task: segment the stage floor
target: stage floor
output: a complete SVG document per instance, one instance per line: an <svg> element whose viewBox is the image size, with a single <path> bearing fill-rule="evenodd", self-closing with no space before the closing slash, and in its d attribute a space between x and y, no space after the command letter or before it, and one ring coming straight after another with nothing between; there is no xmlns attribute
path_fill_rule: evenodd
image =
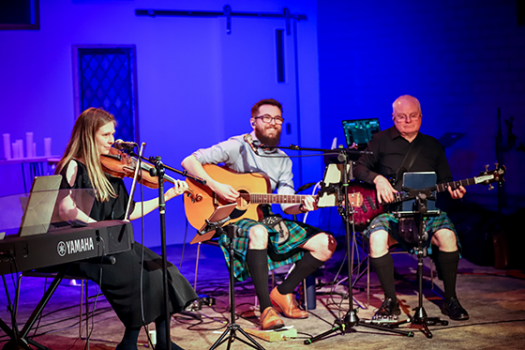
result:
<svg viewBox="0 0 525 350"><path fill-rule="evenodd" d="M433 339L427 339L415 325L404 325L401 329L414 331L415 336L411 338L381 330L376 330L360 326L354 327L347 334L335 333L311 345L303 345L306 339L331 329L335 319L344 316L349 306L346 281L337 274L345 255L342 242L335 255L317 274L318 292L316 298L316 309L310 310L309 319L299 320L283 319L287 326L293 326L298 332L297 338L284 341L269 342L256 338L265 349L296 349L300 347L335 350L352 348L367 349L487 349L497 348L525 349L525 278L516 271L507 271L477 266L464 259L460 260L457 292L459 299L470 315L470 320L461 322L450 320L440 312L442 283L434 277L435 286L433 291L430 278L429 259L425 259L424 299L423 305L429 317L439 317L450 322L447 326L430 326ZM227 269L220 248L202 244L198 267L197 290L199 294L205 294L215 299L216 305L204 306L198 312L199 320L191 316L178 314L171 320L172 339L184 349L209 349L224 330L229 319L227 308L229 299ZM54 350L70 349L75 350L84 349L87 341L79 338L78 324L80 288L64 281L58 288L31 335L35 334L34 340ZM103 296L99 296L96 301L89 349L114 349L122 336L124 328ZM417 261L414 256L406 254L394 254L396 269L396 287L402 310L401 319L407 319L418 302L416 274ZM254 291L250 281L236 284L236 305L237 323L245 329L258 327L259 310L254 305ZM370 276L370 305L367 309L366 274L354 286L354 306L359 308L357 316L362 320L370 319L382 300L382 292L376 277L373 272ZM42 278L23 277L18 320L18 324L23 324L42 296L46 281ZM177 267L183 258L181 270L193 286L195 279L197 245L187 246L178 245L168 247L168 257ZM11 321L6 309L7 301L3 284L0 289L0 317L7 322ZM287 269L281 269L275 275L276 284L284 278ZM232 345L231 349L245 349L250 347L236 340ZM6 276L10 295L14 298L13 283L10 276ZM99 288L93 283L89 284L89 293L94 296ZM146 333L142 330L139 340L145 348L147 342ZM5 333L0 331L0 348L7 342ZM345 263L341 275L346 276ZM95 299L91 299L92 310ZM219 349L227 348L225 343Z"/></svg>

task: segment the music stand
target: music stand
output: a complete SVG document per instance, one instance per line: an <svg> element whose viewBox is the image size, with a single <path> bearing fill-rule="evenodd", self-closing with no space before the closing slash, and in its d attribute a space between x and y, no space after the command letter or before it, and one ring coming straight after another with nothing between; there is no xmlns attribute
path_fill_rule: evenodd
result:
<svg viewBox="0 0 525 350"><path fill-rule="evenodd" d="M233 239L237 237L241 229L233 224L223 225L230 220L229 216L235 208L235 205L229 205L218 207L206 222L206 223L193 240L194 242L198 236L207 237L207 239L198 240L200 242L211 239L214 235L226 235L228 243L229 255L229 290L230 298L229 302L230 316L230 323L226 329L212 346L210 350L215 349L228 340L227 350L229 350L234 338L255 349L262 350L265 349L243 330L241 326L235 323L235 301L233 257L235 253L233 247ZM251 343L239 338L235 332L240 331Z"/></svg>
<svg viewBox="0 0 525 350"><path fill-rule="evenodd" d="M425 188L424 189L410 188L403 186L406 195L403 199L403 210L393 213L400 221L404 219L413 219L419 230L418 235L416 252L418 259L417 275L418 281L418 305L414 310L414 316L403 321L381 325L388 328L396 328L403 324L409 323L423 326L420 329L429 340L433 336L428 327L430 325L448 325L448 321L439 319L438 317L428 317L423 305L423 258L427 256L427 251L423 244L428 240L428 235L426 231L426 218L440 215L441 211L435 208L435 196L436 186ZM433 180L435 184L435 173L404 173L404 184L420 184L425 182L424 177L433 174Z"/></svg>

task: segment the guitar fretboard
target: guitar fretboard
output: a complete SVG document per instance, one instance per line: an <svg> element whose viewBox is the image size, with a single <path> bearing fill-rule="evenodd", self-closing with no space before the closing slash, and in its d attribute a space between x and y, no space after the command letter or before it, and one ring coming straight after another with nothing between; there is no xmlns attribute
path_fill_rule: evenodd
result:
<svg viewBox="0 0 525 350"><path fill-rule="evenodd" d="M466 179L452 182L437 184L435 189L439 192L447 191L449 186L454 190L460 187L460 186L464 186L464 187L476 184L476 178L470 178Z"/></svg>
<svg viewBox="0 0 525 350"><path fill-rule="evenodd" d="M465 186L464 187L476 184L483 182L488 181L490 182L494 180L494 175L489 173L489 174L472 178L456 181L438 184L436 186L436 191L439 192L447 191L449 186L454 190L461 186ZM402 191L403 192L398 192L394 194L394 203L402 202L406 197L406 193Z"/></svg>
<svg viewBox="0 0 525 350"><path fill-rule="evenodd" d="M276 204L283 203L298 204L302 203L303 198L309 197L305 195L293 195L271 194L242 194L240 195L251 203L264 204ZM247 198L249 195L249 199Z"/></svg>

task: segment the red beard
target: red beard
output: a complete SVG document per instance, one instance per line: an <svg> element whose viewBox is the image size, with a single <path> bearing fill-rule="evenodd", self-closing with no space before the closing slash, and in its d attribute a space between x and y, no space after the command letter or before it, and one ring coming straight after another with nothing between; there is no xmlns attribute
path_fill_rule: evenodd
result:
<svg viewBox="0 0 525 350"><path fill-rule="evenodd" d="M255 134L257 138L261 143L265 145L274 147L278 145L279 145L280 141L281 130L275 129L274 128L275 134L275 136L270 137L263 134L258 128L255 129Z"/></svg>

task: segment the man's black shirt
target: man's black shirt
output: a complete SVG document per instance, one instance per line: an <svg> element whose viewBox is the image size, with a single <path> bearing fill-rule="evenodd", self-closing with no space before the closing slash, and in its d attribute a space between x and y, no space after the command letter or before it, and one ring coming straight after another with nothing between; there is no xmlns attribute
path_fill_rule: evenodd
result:
<svg viewBox="0 0 525 350"><path fill-rule="evenodd" d="M405 139L400 134L396 127L394 126L374 135L372 139L365 150L373 152L372 154L364 154L360 157L354 170L354 177L359 180L372 184L375 177L379 174L387 178L395 178L398 169L402 164L411 144ZM418 143L413 145L421 148L408 172L413 172L434 171L437 175L437 183L450 182L453 180L443 147L434 137L419 132L414 142ZM401 191L402 181L396 181L395 188Z"/></svg>

